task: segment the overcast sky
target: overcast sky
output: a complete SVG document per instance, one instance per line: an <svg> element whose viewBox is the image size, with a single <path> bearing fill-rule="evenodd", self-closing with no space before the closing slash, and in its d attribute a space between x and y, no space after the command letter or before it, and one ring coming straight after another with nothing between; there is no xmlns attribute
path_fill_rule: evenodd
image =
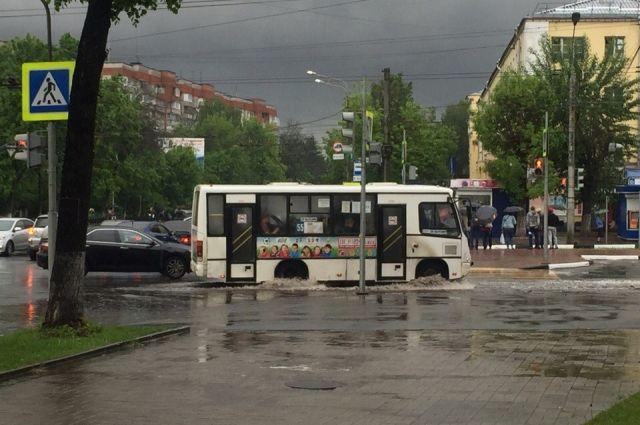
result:
<svg viewBox="0 0 640 425"><path fill-rule="evenodd" d="M402 72L413 82L416 99L425 106L443 107L481 89L521 18L531 13L539 2L534 0L184 0L184 7L177 16L165 11L150 12L135 29L125 18L110 31L110 61L141 62L148 66L175 71L184 78L212 83L220 91L243 97L261 97L277 107L283 126L290 120L301 122L315 121L339 111L343 93L338 89L316 84L304 74L307 69L351 80L363 75L379 79L383 67L390 67L393 73ZM45 38L45 21L40 0L0 0L0 40L32 33ZM54 40L67 31L79 38L85 10L75 1L73 8L53 16ZM337 117L306 125L306 131L319 135L336 122Z"/></svg>

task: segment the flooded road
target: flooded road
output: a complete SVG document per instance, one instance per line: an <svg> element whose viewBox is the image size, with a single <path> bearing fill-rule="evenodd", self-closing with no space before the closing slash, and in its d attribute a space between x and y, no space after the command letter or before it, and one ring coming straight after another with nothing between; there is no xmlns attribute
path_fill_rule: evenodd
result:
<svg viewBox="0 0 640 425"><path fill-rule="evenodd" d="M640 269L636 263L597 263L592 269L557 272L547 279L467 278L463 283L435 284L428 290L372 294L362 299L350 289L331 289L294 283L278 290L246 288L224 290L207 288L188 280L170 282L157 275L89 275L86 284L86 302L89 319L103 323L189 323L192 334L130 350L55 368L0 386L0 422L28 424L111 423L282 424L366 423L371 424L581 424L616 401L640 389L640 284L634 277ZM47 274L24 258L0 258L0 333L24 326L35 326L42 320L47 292ZM299 389L319 382L336 389L322 392Z"/></svg>

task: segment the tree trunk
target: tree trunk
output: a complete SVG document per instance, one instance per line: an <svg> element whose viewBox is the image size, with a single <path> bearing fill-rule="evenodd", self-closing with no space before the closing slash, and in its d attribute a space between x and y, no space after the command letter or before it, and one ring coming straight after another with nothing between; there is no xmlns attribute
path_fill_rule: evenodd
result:
<svg viewBox="0 0 640 425"><path fill-rule="evenodd" d="M68 126L60 190L58 229L54 264L51 272L49 300L44 325L48 327L67 325L77 328L84 324L83 305L84 259L93 163L94 157L94 141L96 110L102 69L106 56L106 45L111 22L110 17L113 0L90 0L79 44L71 95Z"/></svg>

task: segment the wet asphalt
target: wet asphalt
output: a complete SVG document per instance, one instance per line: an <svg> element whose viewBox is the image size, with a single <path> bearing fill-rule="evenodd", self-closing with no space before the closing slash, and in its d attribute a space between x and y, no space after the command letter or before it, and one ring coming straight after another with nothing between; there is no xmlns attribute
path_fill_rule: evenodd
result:
<svg viewBox="0 0 640 425"><path fill-rule="evenodd" d="M596 262L592 267L557 272L549 279L469 277L462 283L455 283L424 292L392 293L378 298L374 295L363 298L355 295L351 289L308 289L293 287L280 291L245 288L233 289L230 300L228 291L198 286L193 275L188 275L179 281L171 281L158 274L120 274L90 273L85 280L86 311L89 319L103 323L124 324L153 323L187 323L203 325L211 329L226 329L250 331L307 330L361 330L394 329L398 330L477 329L557 330L564 329L640 329L640 317L637 313L640 297L640 263L635 261ZM0 333L26 326L34 326L41 322L45 312L48 293L48 273L24 256L0 257Z"/></svg>
<svg viewBox="0 0 640 425"><path fill-rule="evenodd" d="M68 364L0 385L0 424L111 424L115 423L152 424L327 424L582 424L599 412L640 389L640 286L638 261L599 262L588 268L555 272L545 279L538 273L501 278L472 276L459 283L439 283L422 292L417 289L358 297L352 289L332 289L295 283L277 290L248 288L222 289L208 288L193 282L193 275L174 283L156 274L89 274L85 282L86 312L90 320L107 324L190 323L191 334L117 353ZM23 256L0 258L0 333L40 323L46 307L48 273ZM309 391L317 384L335 386L333 391Z"/></svg>

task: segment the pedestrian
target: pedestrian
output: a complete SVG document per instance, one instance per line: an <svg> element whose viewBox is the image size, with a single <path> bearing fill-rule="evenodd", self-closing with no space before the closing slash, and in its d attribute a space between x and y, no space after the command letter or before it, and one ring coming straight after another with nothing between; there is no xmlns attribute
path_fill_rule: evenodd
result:
<svg viewBox="0 0 640 425"><path fill-rule="evenodd" d="M492 220L488 222L483 225L482 226L481 230L483 238L483 247L485 251L489 246L489 249L492 249L492 237L493 219L494 221L496 217L495 214L492 216Z"/></svg>
<svg viewBox="0 0 640 425"><path fill-rule="evenodd" d="M525 222L527 227L527 231L528 239L529 249L537 248L539 239L540 215L536 212L535 207L532 206L526 216Z"/></svg>
<svg viewBox="0 0 640 425"><path fill-rule="evenodd" d="M515 245L513 243L513 239L515 235L515 231L517 222L515 217L509 213L505 213L503 217L502 224L502 228L505 239L505 244L506 242L507 249L515 249Z"/></svg>
<svg viewBox="0 0 640 425"><path fill-rule="evenodd" d="M601 242L601 238L604 237L604 222L597 213L595 214L594 215L594 227L597 234L597 243Z"/></svg>
<svg viewBox="0 0 640 425"><path fill-rule="evenodd" d="M536 242L536 247L537 249L541 249L543 248L544 240L544 216L541 210L537 210L537 211L539 218L539 222L540 224L538 228L538 232L536 234L537 237Z"/></svg>
<svg viewBox="0 0 640 425"><path fill-rule="evenodd" d="M481 225L479 220L475 214L474 214L471 221L470 232L471 236L470 243L470 248L473 249L478 250L479 241L481 236Z"/></svg>
<svg viewBox="0 0 640 425"><path fill-rule="evenodd" d="M558 249L557 230L560 225L560 221L558 217L555 213L553 208L549 208L548 215L548 234L549 242L551 249Z"/></svg>

